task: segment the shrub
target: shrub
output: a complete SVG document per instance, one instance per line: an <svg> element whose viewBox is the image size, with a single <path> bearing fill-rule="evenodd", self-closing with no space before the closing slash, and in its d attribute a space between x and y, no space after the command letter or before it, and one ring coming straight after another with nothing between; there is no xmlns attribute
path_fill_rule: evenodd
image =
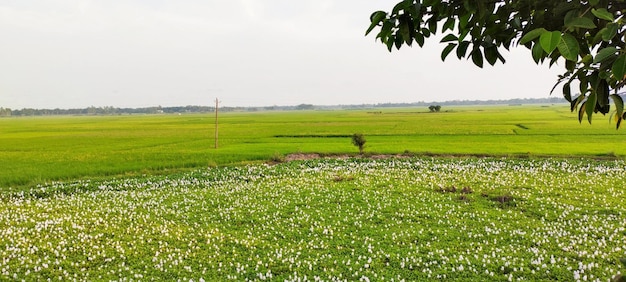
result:
<svg viewBox="0 0 626 282"><path fill-rule="evenodd" d="M360 154L363 154L364 150L364 145L365 147L366 140L363 134L357 133L355 133L352 137L352 144L358 147L359 149Z"/></svg>

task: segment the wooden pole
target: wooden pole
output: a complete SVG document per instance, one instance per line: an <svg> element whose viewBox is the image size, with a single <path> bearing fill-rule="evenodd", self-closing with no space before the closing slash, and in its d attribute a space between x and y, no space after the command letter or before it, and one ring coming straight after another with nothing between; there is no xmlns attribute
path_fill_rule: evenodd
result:
<svg viewBox="0 0 626 282"><path fill-rule="evenodd" d="M216 97L215 102L215 149L219 148L218 147L218 111L219 101Z"/></svg>

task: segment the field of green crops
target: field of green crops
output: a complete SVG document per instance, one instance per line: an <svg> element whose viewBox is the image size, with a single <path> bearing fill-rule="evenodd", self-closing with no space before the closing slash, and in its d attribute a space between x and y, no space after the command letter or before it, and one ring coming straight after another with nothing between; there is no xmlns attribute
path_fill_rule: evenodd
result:
<svg viewBox="0 0 626 282"><path fill-rule="evenodd" d="M367 138L366 153L400 154L404 152L439 154L475 154L535 156L539 155L578 156L626 156L625 131L615 129L608 119L598 115L592 125L579 123L567 106L558 105L540 106L518 106L444 107L442 113L428 113L426 108L320 111L225 113L220 116L219 149L214 149L214 116L210 114L45 117L19 118L0 118L0 187L7 189L13 187L27 187L50 181L85 179L114 176L165 173L196 168L266 161L273 157L297 152L334 154L355 153L359 151L351 144L349 135L360 132Z"/></svg>
<svg viewBox="0 0 626 282"><path fill-rule="evenodd" d="M273 165L256 165L202 169L174 175L137 177L96 181L85 180L41 185L27 192L3 194L0 200L0 280L72 280L87 281L100 280L261 281L422 281L426 280L483 281L527 280L532 281L607 281L621 270L619 258L626 256L625 161L613 161L486 158L396 158L379 160L351 158L300 161Z"/></svg>
<svg viewBox="0 0 626 282"><path fill-rule="evenodd" d="M213 115L163 115L0 118L0 281L155 281L427 281L607 281L626 270L619 261L626 256L626 152L624 129L618 131L607 120L596 117L593 124L579 124L566 107L557 105L513 107L450 107L439 113L428 113L423 109L388 109L380 110L226 113L220 117L219 148L215 148ZM349 139L353 133L365 134L367 155L360 157ZM291 153L319 153L324 158L275 163Z"/></svg>

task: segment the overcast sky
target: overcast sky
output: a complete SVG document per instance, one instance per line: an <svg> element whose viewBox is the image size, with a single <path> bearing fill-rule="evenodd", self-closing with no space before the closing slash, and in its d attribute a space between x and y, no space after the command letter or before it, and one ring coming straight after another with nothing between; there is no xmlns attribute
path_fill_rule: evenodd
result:
<svg viewBox="0 0 626 282"><path fill-rule="evenodd" d="M224 106L258 106L310 104L324 105L372 103L523 98L547 98L561 68L535 65L528 50L522 47L505 54L508 64L480 69L467 60L458 61L453 55L443 64L439 55L444 46L436 40L427 41L425 48L406 48L390 53L372 36L365 37L364 32L369 24L369 15L376 10L390 10L397 0L90 0L0 0L0 107L20 108L70 108L94 106L137 107L156 106L210 105L218 97Z"/></svg>

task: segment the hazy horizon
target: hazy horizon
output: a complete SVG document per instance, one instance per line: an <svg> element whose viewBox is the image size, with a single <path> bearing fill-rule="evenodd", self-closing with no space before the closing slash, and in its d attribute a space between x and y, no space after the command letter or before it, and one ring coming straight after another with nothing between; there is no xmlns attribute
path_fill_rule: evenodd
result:
<svg viewBox="0 0 626 282"><path fill-rule="evenodd" d="M0 107L16 109L25 108L77 108L109 106L131 108L156 106L209 105L218 97L224 106L245 106L254 107L307 104L324 105L432 102L455 100L504 100L514 98L550 98L550 91L561 71L558 65L551 69L545 65L535 66L529 50L523 47L514 48L504 55L508 63L480 69L467 60L458 61L453 55L444 63L439 59L443 46L435 39L428 40L425 48L407 48L389 53L372 35L365 37L364 32L369 24L369 15L376 10L390 10L397 1L305 0L296 2L283 0L197 1L170 1L122 0L100 1L80 0L64 1L25 0L0 4L0 34L5 42L0 47Z"/></svg>

